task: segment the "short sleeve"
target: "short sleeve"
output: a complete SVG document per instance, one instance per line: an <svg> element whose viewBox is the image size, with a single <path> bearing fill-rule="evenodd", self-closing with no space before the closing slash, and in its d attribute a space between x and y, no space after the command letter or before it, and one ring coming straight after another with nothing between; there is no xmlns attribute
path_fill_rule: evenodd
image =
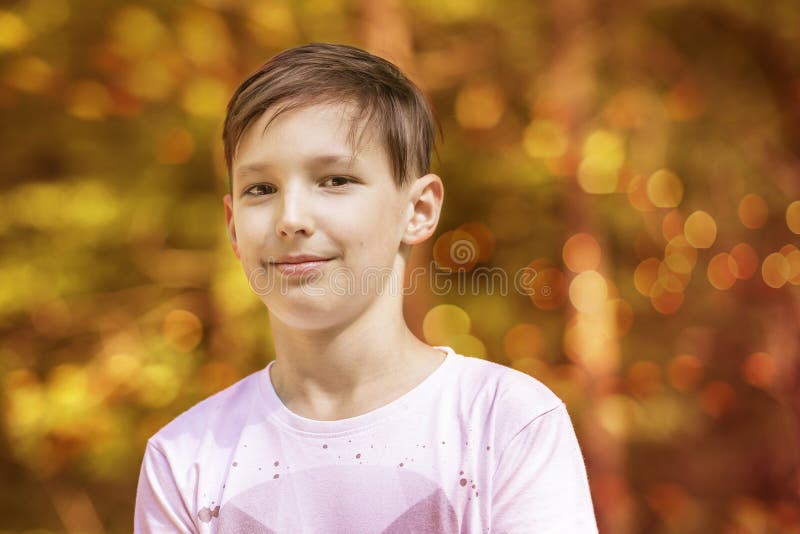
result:
<svg viewBox="0 0 800 534"><path fill-rule="evenodd" d="M573 426L565 406L562 402L559 406L539 416L526 425L510 442L501 453L493 481L491 532L500 533L535 532L539 534L581 534L598 532L584 461Z"/></svg>
<svg viewBox="0 0 800 534"><path fill-rule="evenodd" d="M137 490L134 518L134 534L145 534L170 532L179 533L195 533L195 529L191 517L165 454L149 441L141 467Z"/></svg>

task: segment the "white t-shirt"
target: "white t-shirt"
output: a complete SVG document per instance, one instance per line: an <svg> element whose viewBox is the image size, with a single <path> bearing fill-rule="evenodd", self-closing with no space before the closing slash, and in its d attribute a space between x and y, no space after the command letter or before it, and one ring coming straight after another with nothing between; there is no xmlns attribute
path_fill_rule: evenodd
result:
<svg viewBox="0 0 800 534"><path fill-rule="evenodd" d="M435 347L448 353L443 363L419 385L396 400L363 415L337 421L317 421L298 416L284 406L272 387L268 366L192 407L156 433L148 442L139 478L134 523L135 533L345 533L475 532L480 533L597 533L597 527L583 458L565 405L552 391L531 376L494 363L457 354L449 347Z"/></svg>

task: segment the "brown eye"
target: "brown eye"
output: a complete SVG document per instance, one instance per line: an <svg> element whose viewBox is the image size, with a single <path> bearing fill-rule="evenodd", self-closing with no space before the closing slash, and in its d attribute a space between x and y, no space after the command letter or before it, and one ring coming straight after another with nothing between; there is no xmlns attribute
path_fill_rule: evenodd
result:
<svg viewBox="0 0 800 534"><path fill-rule="evenodd" d="M342 176L331 176L326 179L324 183L329 183L335 187L338 187L349 184L352 180L346 177Z"/></svg>
<svg viewBox="0 0 800 534"><path fill-rule="evenodd" d="M268 195L274 193L274 187L270 185L264 184L258 184L249 188L246 192L246 194L254 196L261 196Z"/></svg>

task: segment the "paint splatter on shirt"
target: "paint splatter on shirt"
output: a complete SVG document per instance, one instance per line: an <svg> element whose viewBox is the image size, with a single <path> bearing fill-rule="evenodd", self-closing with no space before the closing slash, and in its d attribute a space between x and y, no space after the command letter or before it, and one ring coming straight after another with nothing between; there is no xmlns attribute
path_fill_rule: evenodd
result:
<svg viewBox="0 0 800 534"><path fill-rule="evenodd" d="M176 532L208 533L242 532L262 533L346 531L359 532L548 532L597 533L583 458L566 406L551 390L532 377L497 364L456 354L450 347L436 347L448 354L442 364L423 382L399 398L367 414L336 421L316 421L298 416L282 405L269 380L270 365L189 409L150 438L141 468L134 521L135 533Z"/></svg>

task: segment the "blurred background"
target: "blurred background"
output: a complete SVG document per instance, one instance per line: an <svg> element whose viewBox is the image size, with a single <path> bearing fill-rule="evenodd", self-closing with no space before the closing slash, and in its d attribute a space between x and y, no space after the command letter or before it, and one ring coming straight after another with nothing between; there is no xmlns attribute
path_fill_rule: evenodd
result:
<svg viewBox="0 0 800 534"><path fill-rule="evenodd" d="M795 0L638 0L624 3L593 0L493 1L483 0L180 0L172 1L25 0L0 3L0 385L0 532L130 533L138 471L147 438L184 409L266 365L273 356L266 310L250 290L225 236L221 198L227 187L220 135L227 100L243 77L281 49L314 40L356 44L397 63L428 93L444 132L433 168L445 181L445 211L435 238L415 251L415 265L450 269L451 289L434 291L424 283L406 300L409 325L426 341L513 367L538 378L566 401L583 448L601 533L800 533L800 7ZM537 274L505 292L465 285L480 269L514 273L528 266Z"/></svg>

